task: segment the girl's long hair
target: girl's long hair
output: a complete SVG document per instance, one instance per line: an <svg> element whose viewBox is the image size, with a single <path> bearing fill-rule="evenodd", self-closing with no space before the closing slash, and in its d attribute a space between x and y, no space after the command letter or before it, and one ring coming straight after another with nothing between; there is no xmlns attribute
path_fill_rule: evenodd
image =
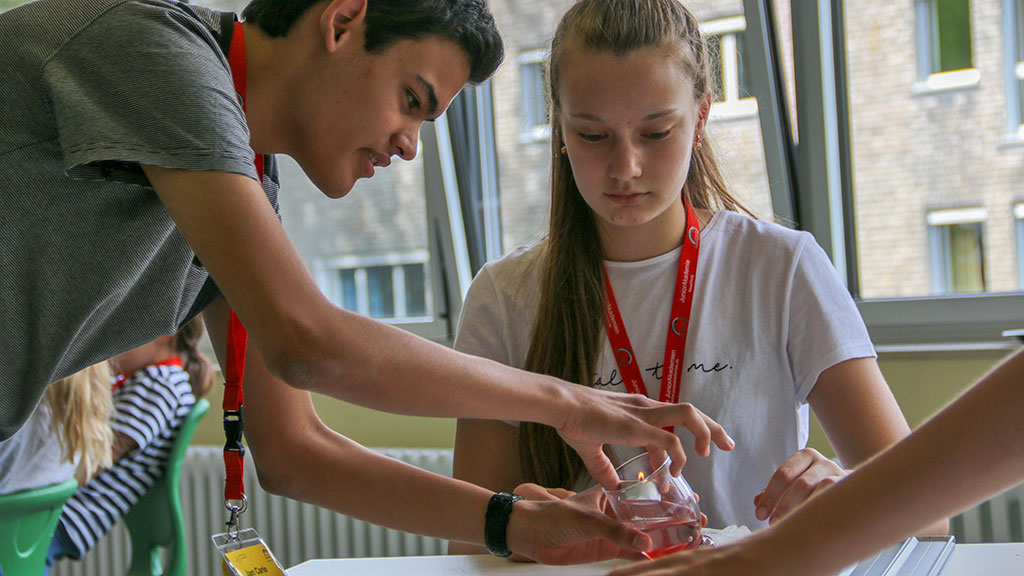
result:
<svg viewBox="0 0 1024 576"><path fill-rule="evenodd" d="M560 107L558 90L562 57L567 49L609 53L619 56L644 48L672 47L678 64L693 81L693 100L696 107L711 91L708 50L697 19L677 0L579 0L565 15L558 26L552 42L548 72L548 91L551 98L552 150L552 194L549 230L544 241L545 261L537 316L533 326L525 367L532 371L552 375L578 384L591 385L602 343L605 297L602 274L602 249L594 216L578 191L567 156L561 153L563 138L559 121ZM520 427L520 463L525 480L553 487L572 488L585 469L579 457L550 427L524 422ZM713 210L724 209L752 214L728 193L709 141L705 138L700 148L692 151L691 164L681 193L696 209Z"/></svg>
<svg viewBox="0 0 1024 576"><path fill-rule="evenodd" d="M44 400L48 403L64 458L70 461L77 461L76 475L80 480L89 478L100 469L111 465L113 436L109 421L112 410L111 380L112 372L108 362L104 361L84 369L49 386Z"/></svg>
<svg viewBox="0 0 1024 576"><path fill-rule="evenodd" d="M204 329L204 322L201 315L196 317L179 329L175 335L174 344L176 350L182 358L184 370L189 374L190 383L194 395L197 399L202 397L210 390L213 380L213 365L205 355L198 348Z"/></svg>

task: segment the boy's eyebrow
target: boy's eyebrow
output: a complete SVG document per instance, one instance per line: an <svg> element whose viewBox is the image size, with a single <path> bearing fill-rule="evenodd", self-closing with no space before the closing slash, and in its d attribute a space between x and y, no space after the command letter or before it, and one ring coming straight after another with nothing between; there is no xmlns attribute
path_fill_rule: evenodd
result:
<svg viewBox="0 0 1024 576"><path fill-rule="evenodd" d="M642 121L648 121L672 114L676 111L676 108L671 108L650 114L642 118ZM569 117L598 122L603 121L598 117L590 114L581 113L577 114L569 114Z"/></svg>
<svg viewBox="0 0 1024 576"><path fill-rule="evenodd" d="M427 106L426 115L430 120L434 120L438 110L439 104L434 87L433 85L420 75L417 75L417 79L421 83L423 88L427 93Z"/></svg>

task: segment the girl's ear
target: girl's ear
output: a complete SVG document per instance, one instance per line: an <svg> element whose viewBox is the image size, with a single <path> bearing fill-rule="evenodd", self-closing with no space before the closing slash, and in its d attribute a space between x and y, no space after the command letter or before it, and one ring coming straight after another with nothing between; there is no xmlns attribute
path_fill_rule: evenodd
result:
<svg viewBox="0 0 1024 576"><path fill-rule="evenodd" d="M320 17L319 26L325 47L328 52L334 52L344 42L352 36L351 32L356 27L362 24L366 13L367 0L332 0L324 9Z"/></svg>
<svg viewBox="0 0 1024 576"><path fill-rule="evenodd" d="M695 138L702 138L705 133L706 125L709 117L712 104L711 99L711 94L709 91L700 101L699 105L698 118L695 130Z"/></svg>

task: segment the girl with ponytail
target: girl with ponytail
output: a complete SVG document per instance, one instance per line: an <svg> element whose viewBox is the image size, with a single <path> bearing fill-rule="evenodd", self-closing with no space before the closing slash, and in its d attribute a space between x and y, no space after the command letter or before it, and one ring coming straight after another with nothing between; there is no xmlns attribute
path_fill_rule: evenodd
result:
<svg viewBox="0 0 1024 576"><path fill-rule="evenodd" d="M49 551L48 565L62 557L79 559L98 542L162 475L181 423L199 398L206 394L212 383L212 365L197 348L205 326L200 315L171 335L164 336L114 358L111 363L118 377L112 384L107 380L105 392L109 402L112 388L113 408L110 423L114 433L112 442L108 439L108 449L112 446L113 464L109 464L80 488L65 505Z"/></svg>
<svg viewBox="0 0 1024 576"><path fill-rule="evenodd" d="M568 10L554 33L547 76L552 118L552 194L548 234L538 244L519 248L486 266L473 281L462 314L455 349L583 385L693 405L723 426L736 443L731 453L711 452L707 443L689 451L683 474L697 492L712 528L736 524L762 528L846 473L844 469L807 446L809 404L845 467L850 469L905 436L910 431L878 368L872 343L853 301L813 236L754 218L728 191L707 133L712 99L708 49L696 18L677 0L579 0ZM511 491L523 482L576 491L591 484L580 460L551 428L528 423L460 419L457 429L454 476L496 490ZM623 461L639 451L613 446L613 460ZM452 552L473 550L454 543Z"/></svg>

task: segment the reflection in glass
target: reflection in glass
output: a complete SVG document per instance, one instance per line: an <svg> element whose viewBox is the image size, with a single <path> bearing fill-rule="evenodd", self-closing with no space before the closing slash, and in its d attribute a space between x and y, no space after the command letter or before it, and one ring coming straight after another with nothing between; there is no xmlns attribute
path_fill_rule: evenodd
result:
<svg viewBox="0 0 1024 576"><path fill-rule="evenodd" d="M354 269L346 269L344 270L339 270L340 285L340 293L336 301L341 303L342 308L352 311L358 312L358 299Z"/></svg>
<svg viewBox="0 0 1024 576"><path fill-rule="evenodd" d="M970 8L968 0L932 0L931 13L932 37L932 71L943 72L972 68L971 31Z"/></svg>
<svg viewBox="0 0 1024 576"><path fill-rule="evenodd" d="M405 316L410 317L425 316L427 312L424 264L410 264L402 267L404 277L405 307Z"/></svg>
<svg viewBox="0 0 1024 576"><path fill-rule="evenodd" d="M932 226L933 248L934 284L933 288L936 293L956 294L985 292L984 252L981 221L937 226Z"/></svg>
<svg viewBox="0 0 1024 576"><path fill-rule="evenodd" d="M366 267L370 318L389 318L394 317L394 297L392 271L392 267L388 266Z"/></svg>

